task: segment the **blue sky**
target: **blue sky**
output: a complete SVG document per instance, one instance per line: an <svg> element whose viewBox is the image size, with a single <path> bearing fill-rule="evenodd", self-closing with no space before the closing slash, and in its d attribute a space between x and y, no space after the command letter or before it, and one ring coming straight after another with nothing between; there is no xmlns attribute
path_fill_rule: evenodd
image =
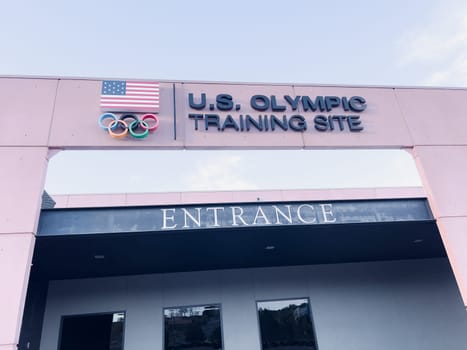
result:
<svg viewBox="0 0 467 350"><path fill-rule="evenodd" d="M467 73L465 65L467 40L466 2L458 0L417 0L347 1L339 0L317 1L311 0L278 2L237 0L233 2L205 1L140 1L107 1L18 0L5 3L0 14L2 58L0 62L0 73L7 74L59 75L72 76L152 78L158 79L273 82L391 85L434 85L464 86Z"/></svg>
<svg viewBox="0 0 467 350"><path fill-rule="evenodd" d="M455 0L327 1L239 1L232 2L206 1L50 1L17 0L4 3L0 15L0 75L30 75L222 81L424 86L452 86L465 87L467 80L467 2ZM404 151L324 152L297 151L293 153L272 151L260 154L256 152L208 152L181 151L175 152L145 152L128 154L64 152L54 157L50 164L47 188L51 193L111 192L183 190L277 188L286 183L299 187L350 187L398 185L404 186L420 184L409 156ZM122 173L106 163L108 158L117 164L122 158L129 167ZM109 177L126 179L118 185L108 185ZM84 176L79 169L88 169ZM292 171L282 171L284 165ZM269 183L271 176L277 183Z"/></svg>

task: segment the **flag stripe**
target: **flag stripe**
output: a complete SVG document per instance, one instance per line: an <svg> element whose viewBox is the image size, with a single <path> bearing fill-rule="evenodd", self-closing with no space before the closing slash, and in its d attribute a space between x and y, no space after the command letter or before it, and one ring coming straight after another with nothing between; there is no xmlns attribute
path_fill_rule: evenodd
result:
<svg viewBox="0 0 467 350"><path fill-rule="evenodd" d="M140 92L136 92L138 93L122 95L116 94L111 94L101 95L102 98L115 97L135 98L140 97L144 97L150 99L159 98L159 94L155 93Z"/></svg>
<svg viewBox="0 0 467 350"><path fill-rule="evenodd" d="M111 108L112 110L116 110L128 112L129 111L124 108L132 107L133 108L140 108L140 110L146 110L149 108L156 108L156 109L160 106L158 105L132 105L132 104L130 105L121 106L117 105L111 105L107 106L105 105L102 107ZM133 112L132 110L130 113Z"/></svg>
<svg viewBox="0 0 467 350"><path fill-rule="evenodd" d="M160 90L158 89L146 87L128 87L127 85L126 90L129 91L148 91L157 92Z"/></svg>
<svg viewBox="0 0 467 350"><path fill-rule="evenodd" d="M148 104L157 105L160 103L157 101L137 101L114 100L110 101L102 101L102 105L121 104L130 104L128 103L137 104Z"/></svg>
<svg viewBox="0 0 467 350"><path fill-rule="evenodd" d="M122 102L106 102L101 104L104 105L116 105L121 106L133 104L144 105L159 105L158 103L152 102L131 102L126 101Z"/></svg>
<svg viewBox="0 0 467 350"><path fill-rule="evenodd" d="M136 87L136 85L147 86L154 86L158 87L158 83L148 82L136 82L132 81L130 82L126 82L127 86L135 85Z"/></svg>
<svg viewBox="0 0 467 350"><path fill-rule="evenodd" d="M140 89L142 88L135 89L127 88L126 91L126 95L131 95L139 93L156 94L157 94L158 96L159 92L158 90L148 89Z"/></svg>
<svg viewBox="0 0 467 350"><path fill-rule="evenodd" d="M158 85L152 84L133 84L127 83L126 86L128 88L149 88L158 89L159 87Z"/></svg>
<svg viewBox="0 0 467 350"><path fill-rule="evenodd" d="M105 103L107 104L103 104L103 106L108 106L108 107L112 106L116 106L120 107L125 106L136 106L134 105L143 106L159 106L159 104L153 104L155 103L150 104L146 103L147 104L135 103L130 103L132 104L126 103Z"/></svg>
<svg viewBox="0 0 467 350"><path fill-rule="evenodd" d="M157 108L160 106L158 105L145 105L133 104L129 104L131 105L126 105L122 106L118 105L104 105L104 107L115 109L117 109L129 112L124 108L130 107L137 108L135 107L144 108ZM131 113L130 111L129 113Z"/></svg>
<svg viewBox="0 0 467 350"><path fill-rule="evenodd" d="M108 100L120 99L125 100L145 100L154 101L159 100L159 97L157 96L149 96L145 95L139 96L134 96L130 97L115 95L105 95L107 96L102 96L101 101Z"/></svg>

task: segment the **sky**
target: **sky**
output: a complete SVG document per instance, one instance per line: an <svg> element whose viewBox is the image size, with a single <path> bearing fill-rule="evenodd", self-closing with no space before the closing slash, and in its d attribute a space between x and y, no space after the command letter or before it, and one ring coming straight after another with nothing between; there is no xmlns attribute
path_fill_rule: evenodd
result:
<svg viewBox="0 0 467 350"><path fill-rule="evenodd" d="M342 85L438 86L465 87L467 82L467 1L449 0L313 1L271 1L237 0L233 2L205 1L157 0L109 1L18 0L5 2L0 13L0 75L62 76L243 82L329 84ZM51 193L93 193L294 188L410 186L420 186L420 180L409 154L404 151L215 151L89 152L62 152L50 160L46 189Z"/></svg>

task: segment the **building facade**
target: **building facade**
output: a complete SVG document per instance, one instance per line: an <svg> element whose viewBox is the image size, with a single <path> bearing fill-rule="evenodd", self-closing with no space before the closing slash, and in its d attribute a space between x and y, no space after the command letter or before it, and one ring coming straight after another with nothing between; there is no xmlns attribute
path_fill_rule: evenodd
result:
<svg viewBox="0 0 467 350"><path fill-rule="evenodd" d="M467 258L465 254L467 218L465 177L467 173L467 137L464 132L466 89L438 89L205 83L199 82L136 82L137 89L158 97L147 102L119 94L122 86L130 92L134 82L81 79L7 77L0 79L0 102L3 108L0 136L0 155L3 163L0 190L4 197L0 222L0 276L2 280L0 349L29 348L66 348L76 342L74 329L106 329L111 348L188 348L258 348L298 347L328 349L341 347L358 348L461 348L465 347ZM197 200L184 207L184 203L153 202L143 207L60 209L39 212L48 158L63 149L159 149L222 149L403 148L413 154L423 180L427 199L414 197L365 198L332 198L332 191L318 198L305 191L295 198L279 198L273 194L262 199L263 204L241 201ZM283 319L295 327L279 327ZM28 302L23 312L29 284Z"/></svg>

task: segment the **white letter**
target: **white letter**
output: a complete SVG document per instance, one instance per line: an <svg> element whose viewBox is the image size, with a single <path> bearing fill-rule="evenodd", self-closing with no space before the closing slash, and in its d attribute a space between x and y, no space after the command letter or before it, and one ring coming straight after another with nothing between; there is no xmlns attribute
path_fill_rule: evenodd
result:
<svg viewBox="0 0 467 350"><path fill-rule="evenodd" d="M172 220L173 223L174 219L174 215L168 217L167 215L167 211L169 211L169 210L173 212L173 214L175 213L175 209L173 208L169 209L161 209L163 213L163 224L162 229L172 229L176 227L178 225L176 224L172 225L174 226L167 226L167 220Z"/></svg>
<svg viewBox="0 0 467 350"><path fill-rule="evenodd" d="M300 205L297 210L297 215L300 221L306 224L309 224L316 223L316 217L314 217L311 221L307 221L303 218L301 214L301 210L303 207L307 207L311 209L313 211L313 215L315 215L314 212L314 208L312 205L304 204L302 205Z"/></svg>
<svg viewBox="0 0 467 350"><path fill-rule="evenodd" d="M183 228L187 228L189 227L187 223L187 217L189 217L199 228L201 224L201 218L200 216L201 212L201 208L193 208L197 210L198 214L197 221L196 218L189 213L185 208L181 208L184 212L184 224Z"/></svg>
<svg viewBox="0 0 467 350"><path fill-rule="evenodd" d="M276 224L282 224L279 219L279 214L288 221L289 224L292 224L291 205L285 205L288 211L288 216L281 211L277 206L273 205L272 207L276 210Z"/></svg>
<svg viewBox="0 0 467 350"><path fill-rule="evenodd" d="M336 218L335 218L333 213L332 212L332 204L320 204L325 223L331 223L336 222ZM328 219L328 214L329 214L332 219Z"/></svg>
<svg viewBox="0 0 467 350"><path fill-rule="evenodd" d="M211 208L206 208L206 211L213 210L214 222L214 227L219 227L220 225L218 223L218 210L220 210L224 211L224 208L222 207L209 207Z"/></svg>
<svg viewBox="0 0 467 350"><path fill-rule="evenodd" d="M237 217L243 224L248 226L248 225L244 220L241 215L243 215L243 208L239 207L231 207L232 211L232 219L233 221L232 226L238 226L236 219ZM236 214L236 209L239 209L240 213L238 214Z"/></svg>
<svg viewBox="0 0 467 350"><path fill-rule="evenodd" d="M258 207L254 220L252 224L255 225L257 224L257 219L260 218L264 220L266 225L267 224L269 225L271 224L265 215L261 207L262 206L258 206ZM261 215L258 214L262 213L261 214Z"/></svg>

